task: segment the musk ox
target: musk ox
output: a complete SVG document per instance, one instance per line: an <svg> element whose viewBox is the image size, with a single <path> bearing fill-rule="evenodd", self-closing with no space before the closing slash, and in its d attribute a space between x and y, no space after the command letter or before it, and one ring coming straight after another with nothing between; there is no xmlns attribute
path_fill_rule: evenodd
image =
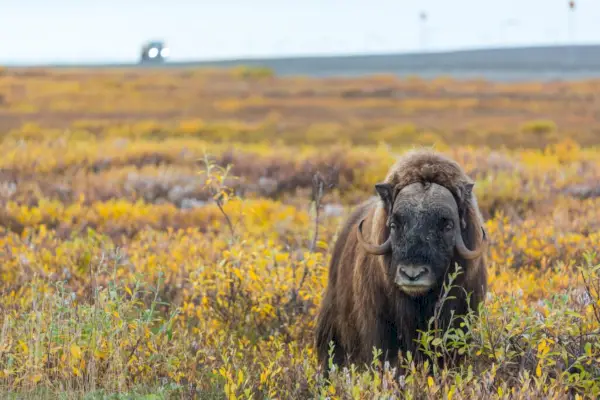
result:
<svg viewBox="0 0 600 400"><path fill-rule="evenodd" d="M471 309L475 314L487 291L487 276L484 252L487 240L476 198L473 192L474 183L456 162L431 150L412 150L394 164L383 181L375 185L377 195L361 204L350 214L334 246L329 269L328 283L316 321L316 350L320 365L327 372L330 341L334 344L333 362L338 365L371 363L374 347L381 350L381 361L397 362L399 350L405 355L408 350L416 360L424 360L416 342L420 330L426 332L447 275L454 272L458 263L462 270L454 282L449 297L438 315L438 329L456 325L460 319L451 321L452 309L456 318L464 315Z"/></svg>

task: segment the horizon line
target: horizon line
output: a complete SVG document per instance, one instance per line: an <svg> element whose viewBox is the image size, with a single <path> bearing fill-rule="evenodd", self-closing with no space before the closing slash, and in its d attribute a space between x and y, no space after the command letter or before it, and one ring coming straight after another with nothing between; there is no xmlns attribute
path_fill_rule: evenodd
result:
<svg viewBox="0 0 600 400"><path fill-rule="evenodd" d="M420 56L484 52L493 51L544 49L584 48L589 47L600 48L600 43L539 44L472 46L443 49L396 51L356 52L303 53L282 55L244 55L229 57L193 58L169 58L164 64L156 64L156 66L174 64L232 63L247 61L253 62L260 61L276 61L342 58L358 58L400 56ZM139 63L139 57L129 60L102 60L98 59L86 61L31 61L27 62L17 61L0 61L0 66L7 67L23 67L90 66L130 65Z"/></svg>

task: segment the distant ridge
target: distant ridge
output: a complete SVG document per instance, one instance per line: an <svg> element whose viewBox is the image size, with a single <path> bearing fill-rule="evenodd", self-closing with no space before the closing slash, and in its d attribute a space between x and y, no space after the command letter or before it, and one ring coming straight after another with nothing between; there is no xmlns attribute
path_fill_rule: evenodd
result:
<svg viewBox="0 0 600 400"><path fill-rule="evenodd" d="M136 63L104 64L66 64L36 65L36 67L80 67L121 68L125 67L168 68L197 66L202 67L232 67L241 65L254 66L262 66L273 69L278 75L337 76L359 76L375 74L417 75L427 77L443 75L470 78L478 77L495 80L530 80L600 78L600 45L575 45L573 46L542 46L476 49L415 53L301 56L227 59L223 60L170 62L157 66L142 66Z"/></svg>

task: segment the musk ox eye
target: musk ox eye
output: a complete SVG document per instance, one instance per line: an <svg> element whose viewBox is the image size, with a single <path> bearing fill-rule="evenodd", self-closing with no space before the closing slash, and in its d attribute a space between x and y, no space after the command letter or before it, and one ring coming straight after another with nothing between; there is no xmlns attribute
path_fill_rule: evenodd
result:
<svg viewBox="0 0 600 400"><path fill-rule="evenodd" d="M443 224L442 225L442 229L444 232L448 232L453 230L454 228L454 222L451 220L444 220Z"/></svg>

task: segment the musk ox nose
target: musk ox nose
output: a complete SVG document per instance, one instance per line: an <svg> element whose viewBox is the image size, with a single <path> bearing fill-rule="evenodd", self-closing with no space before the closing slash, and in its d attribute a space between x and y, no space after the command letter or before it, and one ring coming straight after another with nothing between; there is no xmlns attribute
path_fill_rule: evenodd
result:
<svg viewBox="0 0 600 400"><path fill-rule="evenodd" d="M416 281L427 274L428 270L424 267L414 267L400 266L399 270L402 275L410 281Z"/></svg>

